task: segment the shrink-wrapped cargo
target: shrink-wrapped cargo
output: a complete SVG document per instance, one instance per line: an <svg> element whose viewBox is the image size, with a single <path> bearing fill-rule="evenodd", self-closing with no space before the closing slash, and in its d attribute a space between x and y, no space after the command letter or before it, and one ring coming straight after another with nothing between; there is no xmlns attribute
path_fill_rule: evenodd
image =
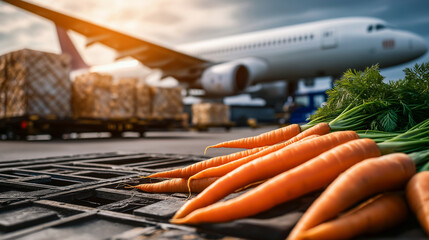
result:
<svg viewBox="0 0 429 240"><path fill-rule="evenodd" d="M76 76L73 85L73 109L74 117L79 118L117 119L123 119L135 117L136 101L136 78L126 78L115 80L113 78L110 74L105 74L93 72L89 72Z"/></svg>
<svg viewBox="0 0 429 240"><path fill-rule="evenodd" d="M230 122L229 106L221 103L200 103L192 105L192 123L195 125L219 125L231 123Z"/></svg>
<svg viewBox="0 0 429 240"><path fill-rule="evenodd" d="M151 117L152 106L151 87L145 83L143 82L138 82L136 86L136 116L137 118L146 119Z"/></svg>
<svg viewBox="0 0 429 240"><path fill-rule="evenodd" d="M4 55L0 56L0 117L17 117L29 115L37 115L42 117L49 116L55 116L61 118L71 116L71 109L70 105L71 93L71 83L69 78L70 68L70 58L66 55L61 55L27 49L11 52Z"/></svg>
<svg viewBox="0 0 429 240"><path fill-rule="evenodd" d="M73 83L73 97L72 101L73 109L73 114L75 118L97 118L106 119L110 117L111 108L113 104L112 97L112 90L113 80L111 75L89 72L76 76L76 77Z"/></svg>
<svg viewBox="0 0 429 240"><path fill-rule="evenodd" d="M134 117L136 108L136 88L137 78L122 78L114 82L112 92L111 107L110 118L115 119L122 119Z"/></svg>
<svg viewBox="0 0 429 240"><path fill-rule="evenodd" d="M174 118L181 118L183 112L182 89L179 87L170 88L156 87L151 87L152 95L152 117L155 118L171 119Z"/></svg>
<svg viewBox="0 0 429 240"><path fill-rule="evenodd" d="M178 87L174 88L166 88L150 86L143 82L137 80L137 78L125 78L114 80L111 75L92 72L76 76L73 85L73 109L74 117L79 118L121 119L126 119L136 117L142 119L156 118L157 119L170 119L181 118L183 112L182 89Z"/></svg>

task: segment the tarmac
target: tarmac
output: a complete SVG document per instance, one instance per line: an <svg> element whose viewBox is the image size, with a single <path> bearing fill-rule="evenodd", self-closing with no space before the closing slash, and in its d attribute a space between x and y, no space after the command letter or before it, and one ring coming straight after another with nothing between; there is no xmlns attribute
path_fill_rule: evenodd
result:
<svg viewBox="0 0 429 240"><path fill-rule="evenodd" d="M0 141L0 161L40 158L95 153L117 152L124 153L163 153L182 154L203 155L205 147L224 141L258 135L264 132L278 128L278 126L266 126L258 128L241 127L231 128L230 132L222 128L211 128L205 132L200 132L191 130L183 131L147 132L145 138L139 138L131 133L122 138L112 138L104 137L103 134L84 134L80 138L57 140L44 140L44 136L39 137L39 141L31 137L29 141ZM208 149L206 156L217 156L235 152L242 149Z"/></svg>

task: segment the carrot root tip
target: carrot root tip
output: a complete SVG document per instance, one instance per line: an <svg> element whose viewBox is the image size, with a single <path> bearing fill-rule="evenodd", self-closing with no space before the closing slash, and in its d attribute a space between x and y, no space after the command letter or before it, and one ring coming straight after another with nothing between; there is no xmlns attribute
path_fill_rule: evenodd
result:
<svg viewBox="0 0 429 240"><path fill-rule="evenodd" d="M137 176L140 178L146 179L147 178L151 178L152 176L153 175L150 175L146 176Z"/></svg>
<svg viewBox="0 0 429 240"><path fill-rule="evenodd" d="M129 184L123 184L124 186L124 188L137 188L137 186L133 186Z"/></svg>
<svg viewBox="0 0 429 240"><path fill-rule="evenodd" d="M193 177L190 177L187 182L187 186L189 195L188 196L186 200L189 200L191 197L192 192L191 191L191 184L190 186L192 178Z"/></svg>
<svg viewBox="0 0 429 240"><path fill-rule="evenodd" d="M211 146L207 146L209 147L206 147L204 151L204 155L205 155L208 149L213 147Z"/></svg>

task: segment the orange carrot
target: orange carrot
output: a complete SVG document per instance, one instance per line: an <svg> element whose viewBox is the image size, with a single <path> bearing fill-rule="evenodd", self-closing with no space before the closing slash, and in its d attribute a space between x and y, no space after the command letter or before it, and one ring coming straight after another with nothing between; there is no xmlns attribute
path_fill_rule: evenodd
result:
<svg viewBox="0 0 429 240"><path fill-rule="evenodd" d="M260 180L262 181L258 181L247 185L241 188L235 190L234 193L235 193L247 190L247 189L256 187L256 186L260 185L268 180Z"/></svg>
<svg viewBox="0 0 429 240"><path fill-rule="evenodd" d="M292 169L284 172L253 189L233 199L223 202L219 202L209 206L195 210L188 215L181 219L173 219L172 223L224 222L256 214L269 209L279 204L299 197L310 192L320 189L326 186L336 178L339 174L358 162L363 160L369 157L380 156L380 151L374 141L369 139L356 139L335 147ZM204 191L203 194L216 185L222 178ZM311 142L312 140L303 143ZM332 133L325 136L334 134Z"/></svg>
<svg viewBox="0 0 429 240"><path fill-rule="evenodd" d="M255 159L266 155L276 151L292 144L297 143L304 140L308 140L315 137L319 135L324 135L330 132L330 126L326 123L320 123L302 132L301 133L285 142L274 145L256 153L232 162L219 166L206 169L190 177L188 181L209 177L221 177L244 164L245 164Z"/></svg>
<svg viewBox="0 0 429 240"><path fill-rule="evenodd" d="M290 140L286 142L277 144L267 148L254 154L224 164L219 166L208 168L197 173L188 178L188 181L210 177L221 177L232 171L237 168L254 160L272 153L286 147L293 147L303 141L309 140L320 136L318 135L312 135L307 137L296 142L290 142Z"/></svg>
<svg viewBox="0 0 429 240"><path fill-rule="evenodd" d="M371 158L361 162L351 167L336 179L328 187L313 203L301 218L289 235L288 239L297 239L297 236L307 230L312 228L325 221L334 217L339 213L352 205L365 198L380 192L396 189L404 186L407 182L416 172L416 168L413 160L408 155L401 153L394 153L375 158Z"/></svg>
<svg viewBox="0 0 429 240"><path fill-rule="evenodd" d="M255 148L234 153L222 156L214 157L185 167L162 172L155 173L145 177L147 178L188 178L196 174L201 171L212 167L216 167L230 162L256 153L262 151L267 147L261 147L259 148Z"/></svg>
<svg viewBox="0 0 429 240"><path fill-rule="evenodd" d="M286 141L295 136L301 132L300 126L297 124L293 124L291 125L274 130L255 136L244 138L237 139L219 143L215 145L209 146L205 149L204 154L206 153L207 149L212 148L220 148L224 147L233 148L244 148L248 149L272 145L281 142Z"/></svg>
<svg viewBox="0 0 429 240"><path fill-rule="evenodd" d="M298 141L309 139L316 136L310 134L318 134L322 135L330 132L329 125L322 123L324 124L319 124L299 134L286 142L277 144L273 146L267 147L260 147L246 150L222 156L215 157L178 169L173 169L173 170L155 173L145 177L146 178L188 178L200 172L210 168L221 166L228 163L233 162L236 160L248 157L248 161L252 160L258 157L268 154L271 151L265 151L270 148L272 151L277 150L283 147ZM205 178L205 176L198 177L198 175L195 179ZM262 152L266 154L258 154ZM218 176L225 175L223 174Z"/></svg>
<svg viewBox="0 0 429 240"><path fill-rule="evenodd" d="M213 184L183 206L176 214L173 218L181 218L198 208L204 207L217 201L237 189L245 186L251 183L262 180L267 179L299 165L338 145L358 138L358 135L353 131L344 131L342 132L336 132L332 133L302 142L294 147L287 147L247 163L232 171L220 178Z"/></svg>
<svg viewBox="0 0 429 240"><path fill-rule="evenodd" d="M284 143L280 143L265 149L264 150L249 156L233 161L220 166L209 168L199 172L196 174L188 178L188 185L189 193L191 196L192 190L191 192L190 182L194 180L215 177L221 177L239 167L253 160L264 156L279 150L279 149L287 147L293 147L303 141L319 137L319 135L312 135L304 138L296 142L288 142L293 139L291 139ZM235 190L235 192L243 190L248 188L254 185L254 183L251 183L246 186ZM258 182L266 181L262 180Z"/></svg>
<svg viewBox="0 0 429 240"><path fill-rule="evenodd" d="M406 219L408 212L408 208L404 197L397 194L382 194L370 199L364 203L341 216L331 221L323 223L302 233L298 238L307 240L314 239L328 239L332 240L339 239L349 239L361 235L369 233L376 233L388 228L396 225Z"/></svg>
<svg viewBox="0 0 429 240"><path fill-rule="evenodd" d="M419 173L412 177L407 185L406 189L406 193L408 202L411 209L416 215L421 225L429 236L429 171L425 171Z"/></svg>
<svg viewBox="0 0 429 240"><path fill-rule="evenodd" d="M176 178L154 183L150 183L137 185L132 187L146 192L161 193L165 193L188 192L187 179L181 178ZM204 178L206 179L201 179L192 182L191 186L190 186L193 192L201 192L207 187L219 178Z"/></svg>

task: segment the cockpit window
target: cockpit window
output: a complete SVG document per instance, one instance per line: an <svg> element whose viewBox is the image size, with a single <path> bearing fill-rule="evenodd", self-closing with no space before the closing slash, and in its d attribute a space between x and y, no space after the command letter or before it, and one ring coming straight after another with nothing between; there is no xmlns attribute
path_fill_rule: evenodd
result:
<svg viewBox="0 0 429 240"><path fill-rule="evenodd" d="M384 29L390 28L394 28L392 26L388 26L384 24L375 24L373 25L369 25L367 29L367 30L370 34L373 31L380 31Z"/></svg>
<svg viewBox="0 0 429 240"><path fill-rule="evenodd" d="M386 26L381 24L377 24L375 27L377 31L379 31L386 28Z"/></svg>

